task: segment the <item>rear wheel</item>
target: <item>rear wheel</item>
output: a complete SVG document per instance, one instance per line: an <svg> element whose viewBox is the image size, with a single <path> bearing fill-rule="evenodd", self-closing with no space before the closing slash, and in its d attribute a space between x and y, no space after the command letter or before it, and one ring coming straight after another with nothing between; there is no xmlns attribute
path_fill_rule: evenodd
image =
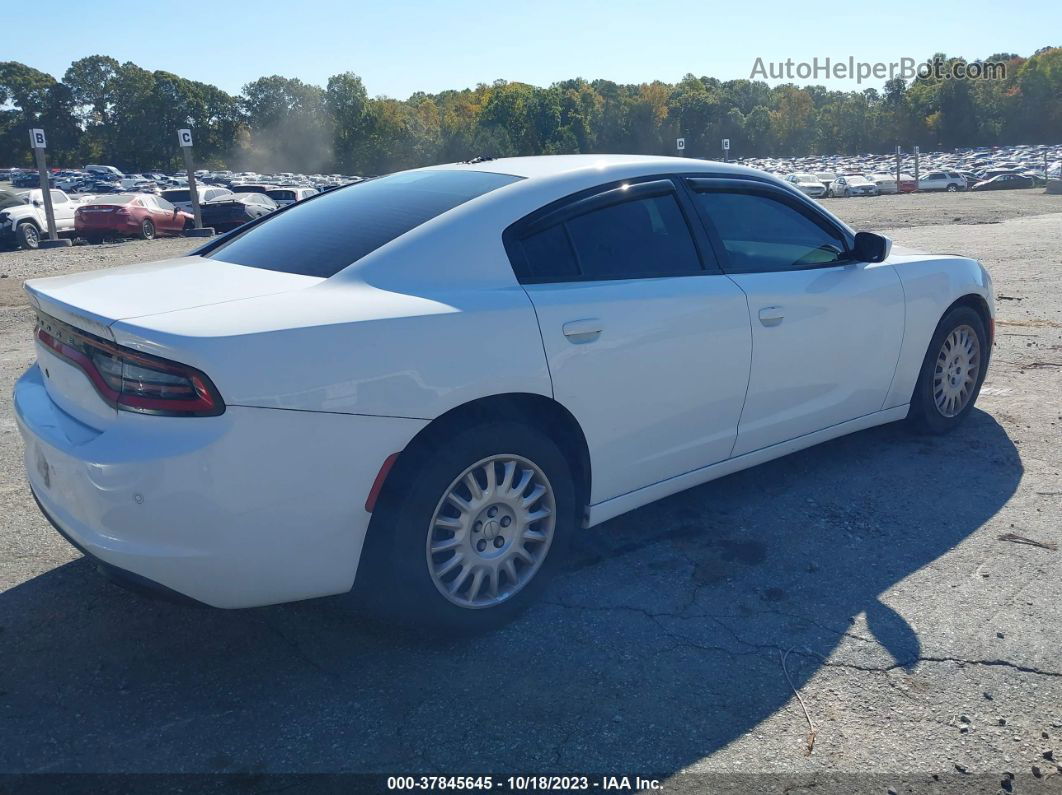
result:
<svg viewBox="0 0 1062 795"><path fill-rule="evenodd" d="M953 184L948 184L946 190L949 192L956 192L958 189L957 185Z"/></svg>
<svg viewBox="0 0 1062 795"><path fill-rule="evenodd" d="M531 427L512 421L487 421L454 433L442 434L425 448L404 452L388 480L390 497L382 500L374 516L355 590L376 612L443 634L476 632L495 628L514 618L533 601L562 560L576 522L576 499L571 470L560 448L550 439Z"/></svg>
<svg viewBox="0 0 1062 795"><path fill-rule="evenodd" d="M35 250L39 247L41 238L40 231L32 222L26 222L21 224L17 227L16 234L19 245L23 250Z"/></svg>
<svg viewBox="0 0 1062 795"><path fill-rule="evenodd" d="M981 316L970 307L963 306L950 310L940 322L928 348L912 399L909 418L916 428L927 433L942 434L951 431L963 421L973 408L986 373L989 354L987 335Z"/></svg>
<svg viewBox="0 0 1062 795"><path fill-rule="evenodd" d="M142 221L140 226L138 235L140 239L147 240L154 239L156 235L156 229L154 224L149 218Z"/></svg>

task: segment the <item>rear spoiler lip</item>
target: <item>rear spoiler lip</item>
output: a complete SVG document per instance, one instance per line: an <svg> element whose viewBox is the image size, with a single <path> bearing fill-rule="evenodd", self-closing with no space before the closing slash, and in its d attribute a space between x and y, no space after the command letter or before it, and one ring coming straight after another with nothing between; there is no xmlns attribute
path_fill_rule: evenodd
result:
<svg viewBox="0 0 1062 795"><path fill-rule="evenodd" d="M70 305L46 294L32 284L34 280L30 280L23 285L32 305L37 311L55 318L77 328L107 340L115 341L111 326L119 319L115 318L107 318Z"/></svg>

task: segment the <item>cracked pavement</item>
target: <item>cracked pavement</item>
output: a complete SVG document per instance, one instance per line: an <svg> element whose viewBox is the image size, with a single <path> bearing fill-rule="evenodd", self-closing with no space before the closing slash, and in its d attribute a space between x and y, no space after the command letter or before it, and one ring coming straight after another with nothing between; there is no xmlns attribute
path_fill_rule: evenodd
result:
<svg viewBox="0 0 1062 795"><path fill-rule="evenodd" d="M519 773L626 772L678 777L711 772L797 776L794 792L839 773L876 774L877 793L915 774L946 773L960 790L997 789L1005 772L1025 785L1058 785L1062 722L1062 552L999 540L1006 533L1058 544L1062 513L1062 402L1062 197L1025 190L1007 198L991 194L898 197L830 202L830 209L917 248L979 256L991 270L1000 302L994 358L978 408L959 432L944 438L914 437L901 425L872 429L685 492L580 534L570 562L535 609L494 635L449 642L426 641L365 622L345 597L233 613L176 606L128 593L107 583L41 519L23 482L20 441L6 395L32 356L29 311L11 289L0 304L0 665L0 772L376 772ZM158 257L190 247L189 241L156 241L50 252L0 254L0 273L22 278ZM817 727L813 751L807 755L808 725L786 670Z"/></svg>

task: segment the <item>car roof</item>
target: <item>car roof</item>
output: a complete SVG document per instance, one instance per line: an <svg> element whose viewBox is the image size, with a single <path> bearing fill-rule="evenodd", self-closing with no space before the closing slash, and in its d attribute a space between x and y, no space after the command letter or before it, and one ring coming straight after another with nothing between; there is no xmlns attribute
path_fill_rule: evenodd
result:
<svg viewBox="0 0 1062 795"><path fill-rule="evenodd" d="M661 173L706 171L739 175L753 174L762 176L763 172L740 165L689 158L657 156L604 154L598 155L587 154L583 155L552 155L500 158L470 162L446 164L429 167L433 169L462 169L507 174L528 179L559 176L581 171L600 171L606 179L609 172L621 172L633 167L638 167L640 171L645 167L657 165Z"/></svg>

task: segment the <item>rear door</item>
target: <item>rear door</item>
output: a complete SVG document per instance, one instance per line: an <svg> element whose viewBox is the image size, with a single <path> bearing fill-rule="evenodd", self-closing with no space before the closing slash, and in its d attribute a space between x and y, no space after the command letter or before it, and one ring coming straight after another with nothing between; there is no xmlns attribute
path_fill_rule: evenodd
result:
<svg viewBox="0 0 1062 795"><path fill-rule="evenodd" d="M750 180L690 178L698 208L718 249L723 270L747 294L753 338L751 377L733 455L742 455L881 410L894 374L904 331L905 301L900 281L892 265L857 262L851 257L849 236L811 202L768 183Z"/></svg>
<svg viewBox="0 0 1062 795"><path fill-rule="evenodd" d="M556 399L574 413L588 439L593 475L592 504L726 459L734 443L749 374L751 336L745 296L717 267L702 226L690 224L696 213L683 188L667 177L606 186L577 195L543 209L506 230L505 239L511 261L537 312Z"/></svg>

